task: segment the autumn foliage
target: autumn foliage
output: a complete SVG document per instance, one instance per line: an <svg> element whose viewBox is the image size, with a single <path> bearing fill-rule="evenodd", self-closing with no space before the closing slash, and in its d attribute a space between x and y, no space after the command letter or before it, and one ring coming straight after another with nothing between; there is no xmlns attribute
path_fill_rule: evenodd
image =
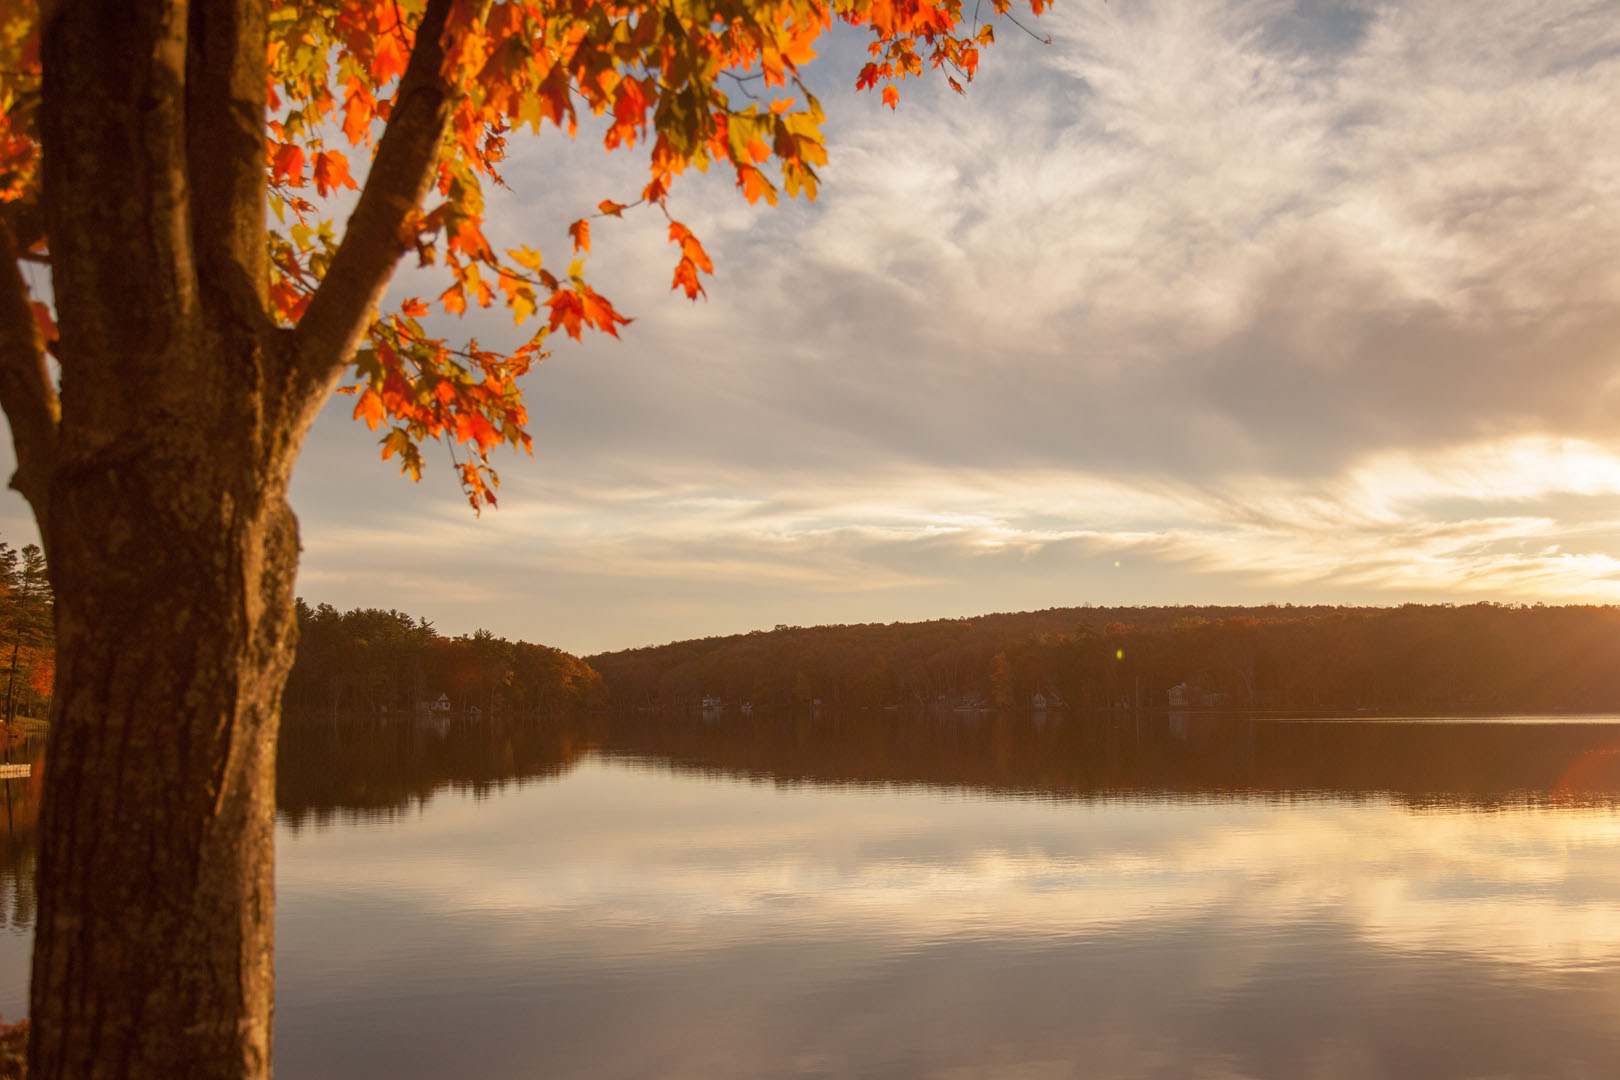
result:
<svg viewBox="0 0 1620 1080"><path fill-rule="evenodd" d="M354 415L382 434L382 453L415 478L422 473L422 442L436 437L471 451L456 467L474 508L496 501L488 451L502 443L528 449L527 415L517 381L544 354L549 336L559 330L577 340L588 329L613 335L629 320L585 280L593 219L619 218L633 207L649 208L666 218L674 263L671 287L695 300L714 265L694 232L670 216L669 193L688 168L725 170L749 202L816 194L825 154L822 107L800 78L818 38L837 21L870 31L870 57L856 81L894 107L897 82L941 67L955 89L971 78L994 31L956 0L567 0L451 0L444 18L442 79L455 90L453 113L439 149L431 203L409 213L399 239L402 250L445 273L443 291L377 312L352 363ZM269 193L270 315L285 326L299 321L343 238L332 223L387 131L421 23L435 0L299 0L270 4L265 161ZM544 258L536 248L495 244L484 234L486 186L499 183L509 139L520 132L578 134L584 124L611 151L639 148L647 155L648 175L640 189L604 199L568 227L567 247ZM35 126L40 64L36 2L8 3L0 27L0 202L27 202L38 193L39 148ZM501 304L533 334L509 353L448 339L423 320ZM48 307L36 302L41 336L56 335ZM48 237L29 237L33 257L48 262ZM1010 17L1008 0L992 0L984 11ZM1046 0L1029 0L1038 15Z"/></svg>

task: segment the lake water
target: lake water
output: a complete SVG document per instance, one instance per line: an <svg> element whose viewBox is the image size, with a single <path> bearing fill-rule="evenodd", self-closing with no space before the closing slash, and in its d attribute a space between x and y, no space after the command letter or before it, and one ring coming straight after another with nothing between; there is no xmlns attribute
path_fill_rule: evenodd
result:
<svg viewBox="0 0 1620 1080"><path fill-rule="evenodd" d="M877 712L840 716L597 719L585 724L300 724L284 737L279 792L277 1075L286 1078L605 1077L1613 1077L1620 1062L1620 720L1447 722L1229 720L1209 717L911 716ZM0 854L0 1015L23 1013L31 910L31 782L7 781L12 826Z"/></svg>

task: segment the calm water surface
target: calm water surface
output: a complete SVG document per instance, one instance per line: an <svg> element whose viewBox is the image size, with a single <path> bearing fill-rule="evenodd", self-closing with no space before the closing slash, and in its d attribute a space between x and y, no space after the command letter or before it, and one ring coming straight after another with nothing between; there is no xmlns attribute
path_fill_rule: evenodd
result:
<svg viewBox="0 0 1620 1080"><path fill-rule="evenodd" d="M277 1073L284 1078L919 1076L951 1077L1613 1077L1620 1062L1620 722L1237 721L1191 716L1134 720L862 714L840 717L595 720L588 724L308 725L288 729L280 788ZM0 855L0 1015L23 1013L31 910L31 784L8 781L12 826Z"/></svg>

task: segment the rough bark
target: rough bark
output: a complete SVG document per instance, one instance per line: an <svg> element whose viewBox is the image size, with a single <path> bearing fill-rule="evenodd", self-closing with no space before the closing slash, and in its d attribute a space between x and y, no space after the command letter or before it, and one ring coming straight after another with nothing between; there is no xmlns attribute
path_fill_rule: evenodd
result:
<svg viewBox="0 0 1620 1080"><path fill-rule="evenodd" d="M290 616L298 539L281 483L267 485L240 461L214 458L200 444L154 448L138 471L110 461L55 489L49 536L58 599L59 693L42 815L32 999L34 1077L257 1077L269 1075L273 982L273 767L280 690L291 662L295 626Z"/></svg>
<svg viewBox="0 0 1620 1080"><path fill-rule="evenodd" d="M380 154L392 155L393 168L374 168L331 275L310 306L310 325L278 330L265 311L264 0L78 0L49 6L43 42L44 217L59 327L60 403L34 331L15 262L29 241L0 219L0 396L11 422L20 468L12 483L28 497L42 526L56 599L58 667L40 832L30 1074L34 1078L261 1078L269 1076L273 987L273 774L279 702L294 647L293 584L299 541L285 493L302 438L360 338L401 250L400 223L424 192L449 109L438 38L450 0L431 0Z"/></svg>

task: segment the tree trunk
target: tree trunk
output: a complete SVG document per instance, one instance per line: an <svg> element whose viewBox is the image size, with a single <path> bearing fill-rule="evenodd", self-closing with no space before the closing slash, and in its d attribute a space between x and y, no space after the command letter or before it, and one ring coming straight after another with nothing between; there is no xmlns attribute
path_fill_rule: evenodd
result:
<svg viewBox="0 0 1620 1080"><path fill-rule="evenodd" d="M250 2L84 0L56 6L45 29L42 123L45 195L62 368L60 418L47 444L20 442L18 486L33 502L48 552L56 602L58 665L41 817L36 935L32 973L30 1075L38 1080L114 1077L260 1078L269 1076L273 982L273 765L279 701L295 643L292 592L298 537L284 497L297 447L328 385L297 369L295 344L267 318L264 301L264 5Z"/></svg>
<svg viewBox="0 0 1620 1080"><path fill-rule="evenodd" d="M279 699L293 651L292 585L297 551L295 523L279 491L254 495L253 478L241 465L199 463L167 498L142 488L153 481L109 470L53 493L52 568L59 584L59 686L42 814L32 998L34 1077L268 1077L273 979L273 851L274 755Z"/></svg>
<svg viewBox="0 0 1620 1080"><path fill-rule="evenodd" d="M42 4L42 227L0 215L0 394L18 456L11 484L28 498L42 529L56 598L57 668L40 831L29 1075L35 1080L102 1078L262 1080L270 1074L273 974L274 739L297 628L292 593L299 541L285 494L301 441L364 334L405 243L400 226L426 193L453 101L440 42L452 0L429 0L368 179L326 276L295 329L277 327L267 306L265 105L268 3L263 0L79 0ZM36 333L17 259L48 237L61 393Z"/></svg>

